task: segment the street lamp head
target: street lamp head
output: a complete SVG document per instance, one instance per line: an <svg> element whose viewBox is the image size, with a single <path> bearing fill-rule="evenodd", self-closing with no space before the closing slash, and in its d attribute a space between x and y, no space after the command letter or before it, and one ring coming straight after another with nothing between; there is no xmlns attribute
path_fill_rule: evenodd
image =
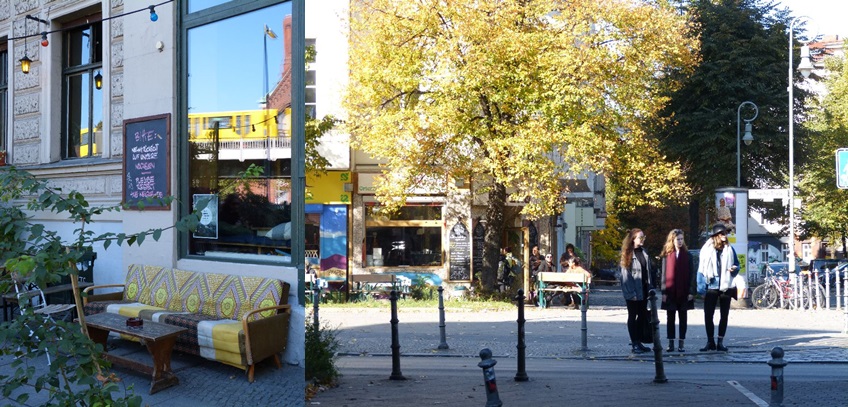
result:
<svg viewBox="0 0 848 407"><path fill-rule="evenodd" d="M814 68L810 60L810 51L809 46L803 45L800 50L801 61L797 69L805 78L808 78Z"/></svg>
<svg viewBox="0 0 848 407"><path fill-rule="evenodd" d="M746 146L751 144L752 143L754 139L752 135L752 126L750 122L746 122L745 127L745 134L742 139Z"/></svg>

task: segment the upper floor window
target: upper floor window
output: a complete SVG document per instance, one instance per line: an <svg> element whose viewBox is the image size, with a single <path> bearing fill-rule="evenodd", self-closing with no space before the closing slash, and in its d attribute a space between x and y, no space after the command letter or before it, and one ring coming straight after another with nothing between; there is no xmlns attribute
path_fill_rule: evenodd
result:
<svg viewBox="0 0 848 407"><path fill-rule="evenodd" d="M8 50L5 40L0 45L0 150L6 150L7 134L7 129L8 125L7 121L8 105Z"/></svg>
<svg viewBox="0 0 848 407"><path fill-rule="evenodd" d="M103 95L101 87L98 87L95 78L99 75L102 80L102 26L100 22L85 24L82 20L80 25L69 23L72 28L64 33L63 44L63 88L63 112L62 157L66 159L100 156L103 145ZM100 15L90 16L85 20L100 20Z"/></svg>

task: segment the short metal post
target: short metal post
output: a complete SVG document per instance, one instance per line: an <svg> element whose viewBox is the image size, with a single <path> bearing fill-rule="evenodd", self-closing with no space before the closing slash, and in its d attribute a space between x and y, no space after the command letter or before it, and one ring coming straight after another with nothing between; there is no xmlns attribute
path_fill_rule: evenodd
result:
<svg viewBox="0 0 848 407"><path fill-rule="evenodd" d="M842 332L844 334L848 334L848 267L843 272L843 287L844 293L843 302L843 306L845 317L844 326Z"/></svg>
<svg viewBox="0 0 848 407"><path fill-rule="evenodd" d="M825 307L828 310L830 310L830 297L831 293L830 286L830 270L829 268L825 268Z"/></svg>
<svg viewBox="0 0 848 407"><path fill-rule="evenodd" d="M836 309L838 312L841 308L842 300L840 287L841 285L840 273L838 268L834 268L835 278L835 285Z"/></svg>
<svg viewBox="0 0 848 407"><path fill-rule="evenodd" d="M801 310L805 309L804 308L804 293L805 289L804 286L805 282L802 274L799 274L799 294L797 300L796 309Z"/></svg>
<svg viewBox="0 0 848 407"><path fill-rule="evenodd" d="M313 325L316 332L319 330L319 305L320 293L321 289L319 285L316 284L313 288Z"/></svg>
<svg viewBox="0 0 848 407"><path fill-rule="evenodd" d="M518 313L518 317L517 321L518 325L517 364L517 372L514 378L514 380L519 382L528 381L529 378L526 372L526 364L525 355L526 351L525 334L524 299L525 301L523 289L519 289L515 298L517 301Z"/></svg>
<svg viewBox="0 0 848 407"><path fill-rule="evenodd" d="M771 352L772 359L766 363L771 366L771 397L769 405L773 407L781 406L783 402L784 388L784 376L783 372L784 368L788 363L783 359L784 351L781 347L774 347Z"/></svg>
<svg viewBox="0 0 848 407"><path fill-rule="evenodd" d="M391 331L392 367L392 372L390 376L390 380L407 380L402 374L400 368L400 349L398 333L398 328L397 305L398 295L396 290L392 290L390 293L391 313Z"/></svg>
<svg viewBox="0 0 848 407"><path fill-rule="evenodd" d="M478 367L483 368L484 384L486 390L487 400L485 407L501 407L503 404L499 398L494 367L498 362L492 358L492 353L490 349L485 348L480 351L480 357L482 361L478 363Z"/></svg>
<svg viewBox="0 0 848 407"><path fill-rule="evenodd" d="M653 347L655 362L655 371L656 373L654 381L656 383L665 383L668 381L664 373L663 359L662 354L662 347L660 341L658 312L656 306L657 299L655 289L651 289L649 292L649 298L651 313L651 319L653 342Z"/></svg>
<svg viewBox="0 0 848 407"><path fill-rule="evenodd" d="M446 334L445 327L446 329L445 319L443 298L443 294L444 288L441 286L438 287L439 316L440 340L440 344L438 345L438 349L450 349L446 341Z"/></svg>
<svg viewBox="0 0 848 407"><path fill-rule="evenodd" d="M588 351L588 338L587 315L588 304L587 297L587 284L584 283L581 289L580 300L581 298L581 351Z"/></svg>
<svg viewBox="0 0 848 407"><path fill-rule="evenodd" d="M813 298L813 290L814 290L812 282L815 281L818 283L818 272L812 272L808 274L808 292L810 307L811 311L814 307L817 311L821 306L820 298L819 294L819 290L815 289L815 298ZM813 302L815 299L815 305Z"/></svg>

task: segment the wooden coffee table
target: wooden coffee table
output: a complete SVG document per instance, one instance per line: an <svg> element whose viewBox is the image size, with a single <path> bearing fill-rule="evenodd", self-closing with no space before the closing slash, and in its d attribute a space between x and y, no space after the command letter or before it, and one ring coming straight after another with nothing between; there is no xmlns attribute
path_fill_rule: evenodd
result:
<svg viewBox="0 0 848 407"><path fill-rule="evenodd" d="M101 343L106 350L106 340L110 331L138 338L146 345L148 351L152 357L153 367L115 354L104 353L104 357L114 364L153 376L149 393L153 394L161 390L179 383L178 378L173 373L170 366L172 350L178 336L188 329L145 320L143 326L136 328L126 326L127 317L121 315L103 312L85 317L85 323L88 328L89 336L95 343Z"/></svg>

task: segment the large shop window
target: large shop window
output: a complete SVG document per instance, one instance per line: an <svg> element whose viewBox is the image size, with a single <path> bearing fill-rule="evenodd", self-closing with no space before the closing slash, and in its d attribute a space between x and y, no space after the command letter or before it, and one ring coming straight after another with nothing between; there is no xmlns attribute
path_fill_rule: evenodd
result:
<svg viewBox="0 0 848 407"><path fill-rule="evenodd" d="M189 255L264 263L291 263L291 127L291 1L189 28L187 32L187 129L189 164L189 198L193 208L204 208L200 228L189 236Z"/></svg>
<svg viewBox="0 0 848 407"><path fill-rule="evenodd" d="M385 214L378 205L368 205L366 209L366 267L395 266L442 266L442 205L403 206L398 212L390 216Z"/></svg>
<svg viewBox="0 0 848 407"><path fill-rule="evenodd" d="M102 89L96 86L94 78L102 70L102 37L101 22L88 24L87 21L101 19L98 14L76 22L71 22L66 25L73 27L64 33L63 74L63 120L62 155L64 159L82 158L100 156L103 145L103 96Z"/></svg>

